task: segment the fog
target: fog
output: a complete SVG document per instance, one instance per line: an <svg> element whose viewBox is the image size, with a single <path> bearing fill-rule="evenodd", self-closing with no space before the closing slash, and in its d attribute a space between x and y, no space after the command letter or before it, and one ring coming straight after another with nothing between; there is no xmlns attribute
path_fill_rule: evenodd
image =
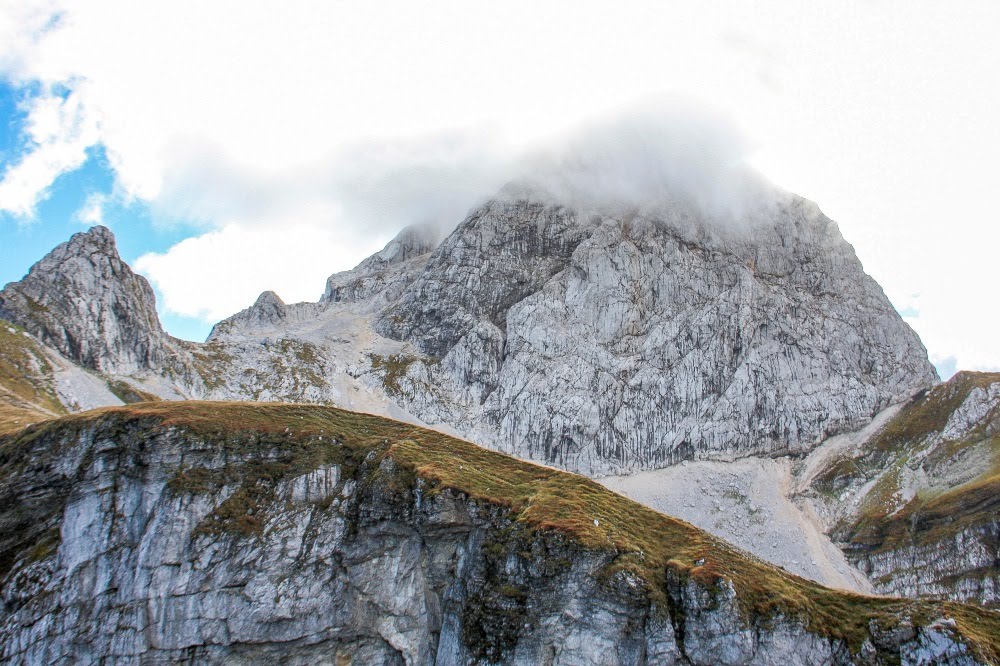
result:
<svg viewBox="0 0 1000 666"><path fill-rule="evenodd" d="M764 181L746 165L751 146L731 121L714 111L689 102L671 99L645 103L591 119L568 131L513 149L494 137L458 133L399 143L358 144L342 159L333 184L347 220L375 234L414 223L434 224L448 231L462 221L470 210L496 195L539 197L578 209L607 212L636 211L651 214L673 206L693 207L707 219L732 223L740 221L760 203Z"/></svg>

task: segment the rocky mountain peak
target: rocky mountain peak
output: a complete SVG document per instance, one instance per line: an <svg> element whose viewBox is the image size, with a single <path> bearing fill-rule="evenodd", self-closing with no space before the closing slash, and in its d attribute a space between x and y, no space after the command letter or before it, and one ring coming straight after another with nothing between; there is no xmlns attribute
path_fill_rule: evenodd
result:
<svg viewBox="0 0 1000 666"><path fill-rule="evenodd" d="M482 420L495 430L495 444L511 453L591 475L665 466L683 459L805 452L831 434L858 428L887 405L935 382L937 377L916 334L904 323L831 220L812 203L777 190L728 226L686 203L660 209L604 211L582 208L552 199L517 198L508 192L476 210L439 245L399 297L381 310L374 327L384 336L412 344L439 363L443 373L480 406Z"/></svg>
<svg viewBox="0 0 1000 666"><path fill-rule="evenodd" d="M112 232L108 227L101 225L95 225L86 231L74 234L67 243L67 251L79 253L91 251L96 251L117 257L117 248L115 238Z"/></svg>
<svg viewBox="0 0 1000 666"><path fill-rule="evenodd" d="M95 226L89 230L74 235L35 264L21 281L8 284L0 293L0 316L17 323L69 358L88 368L114 374L124 374L161 367L169 357L169 339L162 330L156 311L154 293L146 279L134 273L118 254L113 234L107 227Z"/></svg>
<svg viewBox="0 0 1000 666"><path fill-rule="evenodd" d="M400 263L433 251L441 239L441 233L437 227L427 224L414 224L406 227L379 252L364 260L359 266L369 269L383 267Z"/></svg>
<svg viewBox="0 0 1000 666"><path fill-rule="evenodd" d="M381 250L367 258L352 270L333 274L328 279L321 303L354 302L371 299L377 295L379 304L383 304L396 298L404 287L412 280L414 275L441 241L442 229L438 226L430 224L414 224L406 227Z"/></svg>
<svg viewBox="0 0 1000 666"><path fill-rule="evenodd" d="M268 290L261 293L252 306L216 324L208 337L208 341L214 341L235 329L242 330L256 330L263 327L277 325L283 322L288 316L288 308L281 298L273 291Z"/></svg>

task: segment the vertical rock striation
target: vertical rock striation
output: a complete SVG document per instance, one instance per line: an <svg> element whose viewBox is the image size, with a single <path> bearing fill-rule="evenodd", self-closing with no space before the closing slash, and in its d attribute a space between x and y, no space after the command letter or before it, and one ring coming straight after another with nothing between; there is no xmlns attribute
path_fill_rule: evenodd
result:
<svg viewBox="0 0 1000 666"><path fill-rule="evenodd" d="M32 268L24 279L7 285L0 293L0 317L18 324L67 357L90 369L121 375L161 369L171 364L176 352L161 327L155 308L155 295L143 276L136 275L118 255L113 235L106 227L96 226L85 232L74 234L69 241L58 246Z"/></svg>
<svg viewBox="0 0 1000 666"><path fill-rule="evenodd" d="M410 342L431 357L441 358L439 382L476 401L485 440L511 453L593 475L659 467L684 459L806 452L830 434L859 428L880 409L937 380L922 344L867 274L833 222L808 201L775 193L775 200L748 220L728 225L704 218L696 210L681 207L650 213L580 211L542 200L498 198L475 212L444 240L396 302L384 308L374 326L385 335ZM439 417L415 384L409 394L417 414L432 422Z"/></svg>

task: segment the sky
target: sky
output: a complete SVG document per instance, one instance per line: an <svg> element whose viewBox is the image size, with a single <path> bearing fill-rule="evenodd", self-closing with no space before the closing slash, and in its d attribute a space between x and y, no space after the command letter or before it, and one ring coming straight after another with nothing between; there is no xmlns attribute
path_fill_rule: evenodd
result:
<svg viewBox="0 0 1000 666"><path fill-rule="evenodd" d="M1000 309L990 306L999 218L993 199L1000 188L999 2L549 2L196 2L0 0L0 283L19 279L36 259L72 233L101 222L115 231L122 256L154 284L163 325L180 338L202 339L214 322L247 306L266 288L288 301L316 300L329 273L351 267L413 221L457 224L468 209L496 189L514 166L598 118L623 117L655 100L677 100L724 129L707 133L709 143L682 143L688 153L712 152L712 136L737 137L725 149L781 187L813 200L836 221L867 269L922 338L942 376L960 369L1000 369L1000 345L994 344ZM700 129L689 113L671 136Z"/></svg>

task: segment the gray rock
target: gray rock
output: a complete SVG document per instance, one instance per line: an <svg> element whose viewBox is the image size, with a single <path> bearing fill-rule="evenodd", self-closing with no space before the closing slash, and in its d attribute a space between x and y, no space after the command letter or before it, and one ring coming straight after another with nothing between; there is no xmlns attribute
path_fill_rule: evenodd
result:
<svg viewBox="0 0 1000 666"><path fill-rule="evenodd" d="M320 448L278 435L229 432L210 437L140 419L111 416L45 430L12 443L0 477L0 530L4 567L0 574L0 653L5 664L195 662L199 663L534 664L729 664L978 663L946 622L870 638L861 652L794 618L745 616L733 587L667 579L668 608L658 607L638 579L628 573L602 574L615 552L589 549L557 532L523 530L510 518L509 509L450 491L433 491L395 466L393 459L369 455L303 468L282 466L294 452ZM328 454L336 457L338 442L330 441ZM364 436L345 429L338 437Z"/></svg>
<svg viewBox="0 0 1000 666"><path fill-rule="evenodd" d="M153 292L146 279L133 273L117 254L113 235L105 226L95 226L86 232L75 234L68 242L61 244L35 265L21 281L8 284L0 293L0 317L18 323L44 342L85 367L115 374L126 374L162 368L170 364L174 351L158 320Z"/></svg>
<svg viewBox="0 0 1000 666"><path fill-rule="evenodd" d="M257 330L268 327L280 326L288 316L288 310L286 305L274 291L264 291L258 298L252 306L215 325L206 340L210 342L220 339L226 332L235 328L246 330Z"/></svg>
<svg viewBox="0 0 1000 666"><path fill-rule="evenodd" d="M451 387L465 421L480 423L476 438L519 456L594 475L660 467L685 459L807 452L829 435L859 428L882 408L937 380L917 335L903 322L830 220L808 201L775 195L777 201L743 227L723 227L684 208L651 215L591 213L529 200L495 200L474 213L441 244L397 301L384 308L374 327L383 334L410 342L431 357L443 357L433 384ZM403 403L426 421L454 423L454 408L432 404L417 385L403 394Z"/></svg>

